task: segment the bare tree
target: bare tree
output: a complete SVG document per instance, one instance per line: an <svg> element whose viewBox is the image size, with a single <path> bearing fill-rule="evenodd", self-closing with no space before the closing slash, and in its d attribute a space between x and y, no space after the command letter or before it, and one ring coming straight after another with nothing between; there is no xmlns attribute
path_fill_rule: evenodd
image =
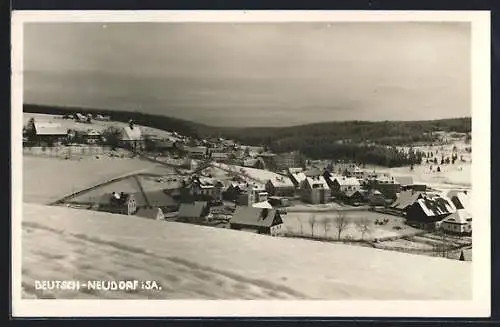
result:
<svg viewBox="0 0 500 327"><path fill-rule="evenodd" d="M315 226L317 222L316 217L313 213L309 218L308 222L311 228L311 236L314 237L314 226Z"/></svg>
<svg viewBox="0 0 500 327"><path fill-rule="evenodd" d="M297 218L297 219L299 226L299 235L302 236L303 234L303 229L302 220L299 218Z"/></svg>
<svg viewBox="0 0 500 327"><path fill-rule="evenodd" d="M366 233L370 230L370 221L368 218L364 217L356 221L356 225L361 232L361 239L364 240L364 237Z"/></svg>
<svg viewBox="0 0 500 327"><path fill-rule="evenodd" d="M337 228L338 236L338 241L339 239L340 241L342 232L345 230L349 223L348 219L345 213L341 211L339 211L338 210L337 215L335 218L335 224Z"/></svg>
<svg viewBox="0 0 500 327"><path fill-rule="evenodd" d="M331 220L330 218L325 216L320 221L320 222L324 229L325 234L325 238L329 237L328 236L328 232L331 228Z"/></svg>

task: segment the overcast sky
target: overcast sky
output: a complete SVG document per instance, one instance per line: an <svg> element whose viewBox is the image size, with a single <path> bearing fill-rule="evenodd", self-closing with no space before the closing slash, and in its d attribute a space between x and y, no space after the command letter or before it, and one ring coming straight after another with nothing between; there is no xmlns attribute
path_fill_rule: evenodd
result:
<svg viewBox="0 0 500 327"><path fill-rule="evenodd" d="M324 121L349 120L417 120L471 116L470 67L470 25L465 23L272 23L265 24L193 23L34 23L25 25L24 46L24 103L30 103L130 110L135 110L187 119L213 125L256 126L290 125Z"/></svg>

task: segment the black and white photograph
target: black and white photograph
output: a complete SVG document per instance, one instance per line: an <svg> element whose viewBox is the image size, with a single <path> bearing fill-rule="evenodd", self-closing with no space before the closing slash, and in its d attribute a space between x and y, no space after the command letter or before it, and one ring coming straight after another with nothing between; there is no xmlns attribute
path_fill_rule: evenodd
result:
<svg viewBox="0 0 500 327"><path fill-rule="evenodd" d="M490 307L489 80L489 15L481 12L441 13L309 12L238 12L200 13L165 12L148 13L13 13L13 193L13 268L14 312L43 315L62 310L61 315L195 315L375 315L488 316Z"/></svg>

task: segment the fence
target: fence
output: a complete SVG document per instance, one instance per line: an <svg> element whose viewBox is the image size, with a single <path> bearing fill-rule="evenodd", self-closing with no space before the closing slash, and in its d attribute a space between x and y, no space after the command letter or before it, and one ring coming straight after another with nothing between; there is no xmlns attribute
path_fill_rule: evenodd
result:
<svg viewBox="0 0 500 327"><path fill-rule="evenodd" d="M78 157L93 156L106 155L111 153L110 148L101 146L68 146L46 147L41 147L38 146L34 147L23 147L23 154L39 156L53 157L65 159L77 159Z"/></svg>

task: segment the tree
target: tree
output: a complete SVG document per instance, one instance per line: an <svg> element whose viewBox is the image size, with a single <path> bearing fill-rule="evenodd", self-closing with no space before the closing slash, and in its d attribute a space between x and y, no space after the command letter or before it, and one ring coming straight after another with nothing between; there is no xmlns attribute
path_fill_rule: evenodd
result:
<svg viewBox="0 0 500 327"><path fill-rule="evenodd" d="M121 138L121 129L118 128L114 126L111 126L107 128L102 132L102 135L105 140L105 144L110 146L112 150L115 150L119 145Z"/></svg>
<svg viewBox="0 0 500 327"><path fill-rule="evenodd" d="M314 227L316 224L317 222L316 217L314 214L310 216L308 222L311 228L311 236L314 237Z"/></svg>
<svg viewBox="0 0 500 327"><path fill-rule="evenodd" d="M345 230L349 223L349 222L345 213L341 211L339 211L338 210L337 215L335 218L335 224L337 229L338 237L338 241L339 239L340 241L342 232Z"/></svg>
<svg viewBox="0 0 500 327"><path fill-rule="evenodd" d="M464 254L463 250L462 249L460 256L459 261L465 261Z"/></svg>
<svg viewBox="0 0 500 327"><path fill-rule="evenodd" d="M297 218L297 219L299 226L299 235L302 236L303 234L303 227L302 220L299 218Z"/></svg>
<svg viewBox="0 0 500 327"><path fill-rule="evenodd" d="M356 225L361 232L361 239L364 240L364 237L366 233L370 230L370 220L367 218L364 217L356 221Z"/></svg>
<svg viewBox="0 0 500 327"><path fill-rule="evenodd" d="M329 237L328 236L328 232L331 228L331 219L328 217L323 217L320 222L324 229L325 234L325 238Z"/></svg>

